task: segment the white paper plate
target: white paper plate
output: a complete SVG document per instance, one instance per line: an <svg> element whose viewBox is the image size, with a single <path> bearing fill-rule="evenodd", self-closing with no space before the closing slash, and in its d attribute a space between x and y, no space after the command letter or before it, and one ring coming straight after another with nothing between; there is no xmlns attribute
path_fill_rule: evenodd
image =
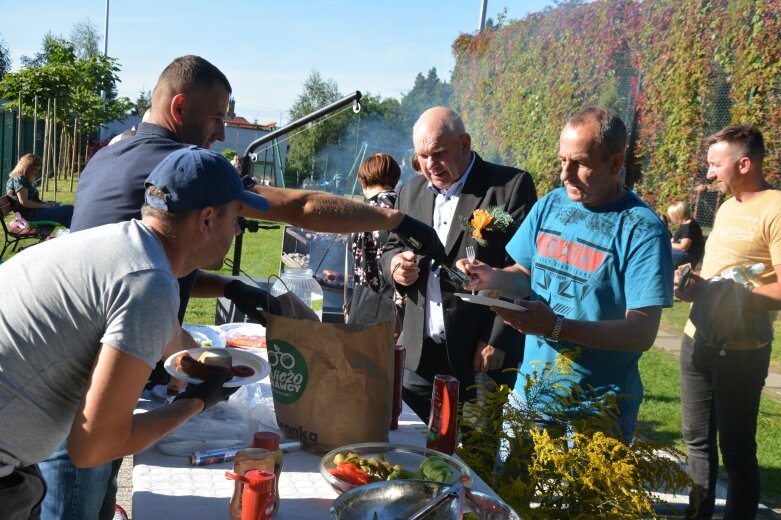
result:
<svg viewBox="0 0 781 520"><path fill-rule="evenodd" d="M265 343L266 331L265 327L259 324L258 323L234 323L224 324L220 326L220 330L223 335L226 347L239 348L243 350L254 351L256 352L265 349ZM262 339L262 344L255 346L232 345L230 339L244 336L245 337L254 337Z"/></svg>
<svg viewBox="0 0 781 520"><path fill-rule="evenodd" d="M237 387L258 382L271 374L270 364L264 359L253 353L245 350L233 349L229 349L233 360L233 365L245 365L255 369L255 374L249 377L235 377L223 385L226 387ZM194 378L186 374L175 367L174 362L175 358L181 353L181 351L172 355L165 361L164 366L167 372L171 375L177 378L188 382L197 384L204 381ZM210 350L209 348L197 348L186 350L192 357L196 359L205 351Z"/></svg>
<svg viewBox="0 0 781 520"><path fill-rule="evenodd" d="M181 327L190 334L199 345L204 346L204 342L211 342L210 348L220 348L225 346L225 344L222 333L219 328L200 325L184 324Z"/></svg>
<svg viewBox="0 0 781 520"><path fill-rule="evenodd" d="M238 322L236 323L229 323L218 326L224 335L233 335L266 336L266 330L264 326L259 324L253 323Z"/></svg>
<svg viewBox="0 0 781 520"><path fill-rule="evenodd" d="M526 311L527 309L519 305L499 299L491 298L480 295L475 295L464 293L457 293L454 295L466 302L482 305L499 307L511 310Z"/></svg>

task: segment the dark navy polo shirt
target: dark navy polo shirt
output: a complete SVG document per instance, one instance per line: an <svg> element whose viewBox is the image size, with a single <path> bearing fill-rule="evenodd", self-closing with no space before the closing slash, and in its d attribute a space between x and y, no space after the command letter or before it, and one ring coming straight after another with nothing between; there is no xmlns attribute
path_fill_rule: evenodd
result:
<svg viewBox="0 0 781 520"><path fill-rule="evenodd" d="M111 223L122 222L141 217L140 209L144 201L145 180L157 164L170 153L186 146L178 140L174 134L162 126L149 123L141 123L135 136L106 147L97 152L87 164L80 177L77 190L75 207L71 225L71 231L78 231Z"/></svg>
<svg viewBox="0 0 781 520"><path fill-rule="evenodd" d="M171 153L186 146L177 140L176 136L164 127L149 123L141 123L135 136L106 147L97 152L87 164L80 177L76 195L76 202L70 231L78 231L107 224L141 218L141 207L144 201L145 181L155 166ZM183 321L195 278L195 272L179 280L180 298L179 321Z"/></svg>

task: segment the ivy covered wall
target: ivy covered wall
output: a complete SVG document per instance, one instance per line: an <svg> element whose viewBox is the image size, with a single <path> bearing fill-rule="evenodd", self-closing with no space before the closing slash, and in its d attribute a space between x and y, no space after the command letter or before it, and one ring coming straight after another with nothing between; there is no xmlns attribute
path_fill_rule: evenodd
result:
<svg viewBox="0 0 781 520"><path fill-rule="evenodd" d="M496 31L461 36L452 44L457 63L453 72L453 107L463 115L476 149L486 158L525 169L533 174L540 194L559 185L558 136L569 114L583 105L594 104L615 109L624 119L631 134L627 165L628 181L650 203L661 210L674 200L691 198L693 187L706 181L703 138L727 124L753 122L763 130L768 151L764 168L773 183L778 185L781 154L781 3L777 0L598 0L584 5L574 2L511 23Z"/></svg>

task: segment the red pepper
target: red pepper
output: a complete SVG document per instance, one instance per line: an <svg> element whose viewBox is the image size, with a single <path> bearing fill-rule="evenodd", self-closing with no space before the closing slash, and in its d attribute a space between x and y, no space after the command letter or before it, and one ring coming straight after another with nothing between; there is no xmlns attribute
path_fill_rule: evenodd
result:
<svg viewBox="0 0 781 520"><path fill-rule="evenodd" d="M352 463L341 462L334 468L328 470L332 475L353 485L363 485L368 483L372 480L371 476L354 464Z"/></svg>

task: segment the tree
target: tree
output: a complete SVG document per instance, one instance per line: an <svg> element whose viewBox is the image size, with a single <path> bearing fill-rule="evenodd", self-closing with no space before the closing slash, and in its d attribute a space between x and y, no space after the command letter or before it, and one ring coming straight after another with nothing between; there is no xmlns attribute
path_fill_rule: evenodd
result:
<svg viewBox="0 0 781 520"><path fill-rule="evenodd" d="M286 173L289 177L288 184L297 185L297 180L315 174L316 154L328 146L340 143L345 125L346 114L342 111L338 111L313 122L306 127L298 130L289 139L289 146ZM304 89L294 103L289 113L291 120L297 120L321 108L342 98L337 84L333 79L324 80L318 71L314 70L304 82Z"/></svg>
<svg viewBox="0 0 781 520"><path fill-rule="evenodd" d="M45 53L40 54L35 58L43 58L44 64L40 66L28 65L18 72L8 72L0 83L0 92L2 96L11 100L7 105L11 108L17 108L21 95L23 112L29 117L33 116L32 100L36 95L43 99L50 98L57 100L58 121L72 123L74 116L80 120L81 127L88 131L94 130L105 122L124 117L132 105L129 99L124 97L115 99L109 98L104 103L101 97L101 91L112 92L118 78L116 74L119 70L115 59L98 54L89 59L78 59L72 45L57 38L45 38Z"/></svg>
<svg viewBox="0 0 781 520"><path fill-rule="evenodd" d="M67 41L63 37L53 35L50 31L44 35L41 46L41 50L31 57L23 55L20 60L23 67L41 67L48 64L52 53L56 48L67 44Z"/></svg>
<svg viewBox="0 0 781 520"><path fill-rule="evenodd" d="M413 88L403 96L401 102L402 120L405 126L411 129L412 126L423 111L434 106L449 106L452 93L452 88L451 84L439 79L436 68L430 69L425 77L420 73L416 76Z"/></svg>
<svg viewBox="0 0 781 520"><path fill-rule="evenodd" d="M504 27L507 22L508 18L508 8L504 7L497 15L496 21L489 17L486 21L485 26L485 31L496 31Z"/></svg>
<svg viewBox="0 0 781 520"><path fill-rule="evenodd" d="M141 90L138 97L135 102L135 106L134 110L136 115L143 116L148 109L151 108L151 103L152 99L150 90Z"/></svg>
<svg viewBox="0 0 781 520"><path fill-rule="evenodd" d="M83 20L75 23L70 33L69 41L73 46L77 57L81 59L89 59L100 53L99 44L102 39L93 23L88 17Z"/></svg>
<svg viewBox="0 0 781 520"><path fill-rule="evenodd" d="M4 40L0 37L0 79L8 72L11 66L11 59L10 52Z"/></svg>

